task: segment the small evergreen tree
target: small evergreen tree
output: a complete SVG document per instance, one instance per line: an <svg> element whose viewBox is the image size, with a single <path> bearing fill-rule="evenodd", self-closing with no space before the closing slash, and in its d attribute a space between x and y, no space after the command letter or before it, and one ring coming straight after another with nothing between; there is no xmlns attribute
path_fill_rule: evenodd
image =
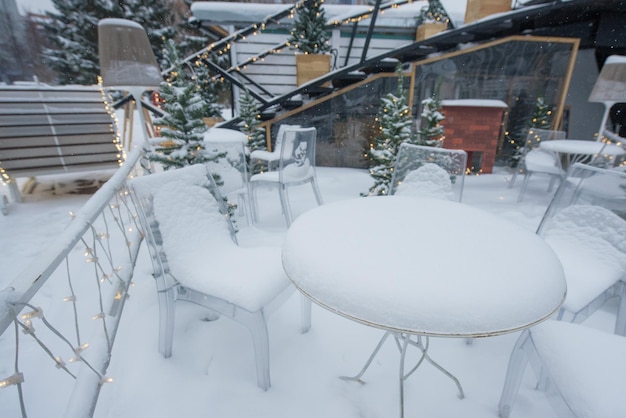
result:
<svg viewBox="0 0 626 418"><path fill-rule="evenodd" d="M214 79L211 74L208 66L201 61L197 61L193 67L195 81L198 91L198 92L205 102L206 106L204 112L204 117L209 117L220 118L222 115L221 111L223 107L219 102L218 88Z"/></svg>
<svg viewBox="0 0 626 418"><path fill-rule="evenodd" d="M420 15L416 18L418 26L423 23L430 22L445 23L449 23L450 19L444 7L439 0L428 0L428 5L423 7L420 12Z"/></svg>
<svg viewBox="0 0 626 418"><path fill-rule="evenodd" d="M326 30L327 18L322 7L323 0L305 0L302 4L302 6L297 8L297 17L288 40L288 44L306 54L319 54L329 52L331 48L329 42L330 36Z"/></svg>
<svg viewBox="0 0 626 418"><path fill-rule="evenodd" d="M42 53L44 63L56 73L59 84L96 84L99 73L98 34L97 27L99 20L106 18L125 18L141 24L145 29L158 62L164 67L163 60L164 41L179 35L178 23L184 19L181 14L188 13L188 6L181 0L153 0L101 1L67 0L52 0L56 12L47 12L48 19L43 24L50 48L45 48Z"/></svg>
<svg viewBox="0 0 626 418"><path fill-rule="evenodd" d="M370 176L374 178L374 183L366 195L387 195L389 189L395 160L400 144L404 142L415 143L415 136L410 129L413 122L407 102L407 96L404 87L404 79L402 75L401 67L398 67L398 86L396 95L389 93L381 99L381 106L377 118L379 125L379 133L374 139L366 156L370 163Z"/></svg>
<svg viewBox="0 0 626 418"><path fill-rule="evenodd" d="M45 63L56 72L59 84L96 84L99 71L99 57L98 53L97 24L100 19L110 17L122 17L122 10L116 2L100 2L77 0L52 0L57 13L47 12L49 19L43 23L46 35L52 47L43 49L43 58Z"/></svg>
<svg viewBox="0 0 626 418"><path fill-rule="evenodd" d="M260 127L259 117L259 113L257 109L257 102L247 89L245 89L244 95L240 97L239 103L240 107L240 117L241 121L239 125L241 132L247 136L248 143L248 147L251 152L257 150L266 150L267 147L265 130Z"/></svg>
<svg viewBox="0 0 626 418"><path fill-rule="evenodd" d="M528 133L531 128L550 129L551 125L552 111L552 107L546 104L544 98L540 96L535 101L530 120L526 120L523 124L521 129L516 133L515 137L510 136L506 138L512 143L514 148L510 159L510 163L513 167L517 166L521 157Z"/></svg>
<svg viewBox="0 0 626 418"><path fill-rule="evenodd" d="M165 145L157 146L149 156L149 160L161 163L165 169L182 167L188 165L213 161L221 156L212 155L205 147L203 134L208 129L202 119L206 104L198 93L195 84L188 79L183 70L176 46L173 40L169 40L166 44L166 57L173 70L170 74L170 79L161 83L160 94L164 101L163 108L166 113L163 117L155 119L155 124L163 126L161 130L161 136L166 140Z"/></svg>
<svg viewBox="0 0 626 418"><path fill-rule="evenodd" d="M177 21L182 19L177 7L173 7L177 0L126 0L121 2L123 9L123 17L139 24L145 29L154 54L158 62L162 67L164 61L165 39L175 39L178 32Z"/></svg>
<svg viewBox="0 0 626 418"><path fill-rule="evenodd" d="M442 82L438 82L432 96L421 101L422 107L421 120L418 145L441 147L444 137L444 126L440 123L446 118L441 111L441 101L439 97L439 89Z"/></svg>
<svg viewBox="0 0 626 418"><path fill-rule="evenodd" d="M537 97L534 108L532 114L531 123L531 127L543 129L550 129L551 123L551 117L552 111L551 106L547 105L543 97Z"/></svg>

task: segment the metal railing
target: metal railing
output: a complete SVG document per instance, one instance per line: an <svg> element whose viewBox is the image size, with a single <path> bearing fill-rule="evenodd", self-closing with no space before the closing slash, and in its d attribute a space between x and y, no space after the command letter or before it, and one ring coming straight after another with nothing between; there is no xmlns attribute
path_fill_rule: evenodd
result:
<svg viewBox="0 0 626 418"><path fill-rule="evenodd" d="M139 149L128 154L126 161L104 185L89 199L59 236L16 278L0 294L0 415L11 416L27 416L32 409L44 410L46 416L84 417L93 415L102 385L112 380L107 371L115 338L130 285L142 238L141 232L136 223L136 211L126 187L126 179L132 174L142 153Z"/></svg>

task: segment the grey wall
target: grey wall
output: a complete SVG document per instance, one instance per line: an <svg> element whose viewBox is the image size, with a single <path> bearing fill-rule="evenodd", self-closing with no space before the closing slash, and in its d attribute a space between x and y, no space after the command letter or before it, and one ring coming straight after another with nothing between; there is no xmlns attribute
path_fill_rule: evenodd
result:
<svg viewBox="0 0 626 418"><path fill-rule="evenodd" d="M594 134L597 133L604 111L604 105L600 103L592 103L587 100L599 73L593 49L585 49L578 52L577 58L565 104L570 108L568 135L569 138L578 139L595 139Z"/></svg>

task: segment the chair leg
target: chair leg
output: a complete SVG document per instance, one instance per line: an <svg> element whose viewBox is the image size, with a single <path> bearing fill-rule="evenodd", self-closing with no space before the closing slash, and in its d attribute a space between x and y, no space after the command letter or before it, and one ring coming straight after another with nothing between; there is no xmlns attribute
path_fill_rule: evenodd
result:
<svg viewBox="0 0 626 418"><path fill-rule="evenodd" d="M284 184L279 184L279 192L281 204L283 210L283 214L285 218L287 227L290 227L293 219L286 188L288 187Z"/></svg>
<svg viewBox="0 0 626 418"><path fill-rule="evenodd" d="M499 418L509 418L514 403L518 394L522 379L528 360L525 350L525 345L529 342L530 334L528 330L522 332L513 349L510 357L504 384L500 400L498 406Z"/></svg>
<svg viewBox="0 0 626 418"><path fill-rule="evenodd" d="M626 283L620 281L619 303L616 320L615 330L615 334L623 336L626 336Z"/></svg>
<svg viewBox="0 0 626 418"><path fill-rule="evenodd" d="M251 183L249 185L249 193L250 209L253 223L257 223L258 221L259 216L258 211L258 205L256 185L257 184Z"/></svg>
<svg viewBox="0 0 626 418"><path fill-rule="evenodd" d="M251 314L244 319L240 317L239 322L246 326L251 334L255 356L256 371L257 377L257 383L260 388L265 391L271 386L270 375L269 339L265 318L263 311L259 311Z"/></svg>
<svg viewBox="0 0 626 418"><path fill-rule="evenodd" d="M522 201L525 194L526 190L531 174L530 172L526 172L526 173L523 180L522 186L520 190L520 192L518 196L517 202L521 202Z"/></svg>
<svg viewBox="0 0 626 418"><path fill-rule="evenodd" d="M314 177L311 183L312 187L318 206L323 204L323 202L319 188L317 182L315 178Z"/></svg>
<svg viewBox="0 0 626 418"><path fill-rule="evenodd" d="M301 300L301 333L306 333L310 330L311 326L311 306L312 304L310 299L305 296L301 294L300 296Z"/></svg>
<svg viewBox="0 0 626 418"><path fill-rule="evenodd" d="M521 168L517 167L513 174L513 175L507 187L508 188L512 188L514 185L519 174Z"/></svg>
<svg viewBox="0 0 626 418"><path fill-rule="evenodd" d="M159 352L166 358L171 357L172 353L173 339L175 319L175 288L170 288L169 290L158 292L159 308Z"/></svg>

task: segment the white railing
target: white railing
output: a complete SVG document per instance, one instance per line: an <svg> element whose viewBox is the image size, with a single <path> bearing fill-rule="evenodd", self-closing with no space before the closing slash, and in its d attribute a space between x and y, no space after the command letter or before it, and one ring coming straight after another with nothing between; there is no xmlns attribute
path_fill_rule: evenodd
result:
<svg viewBox="0 0 626 418"><path fill-rule="evenodd" d="M131 281L142 238L136 223L136 211L126 188L126 180L133 172L141 155L140 149L128 154L126 161L107 183L92 196L52 244L31 262L30 266L0 292L0 416L48 416L87 417L93 415L101 386L112 379L107 373L116 334Z"/></svg>

